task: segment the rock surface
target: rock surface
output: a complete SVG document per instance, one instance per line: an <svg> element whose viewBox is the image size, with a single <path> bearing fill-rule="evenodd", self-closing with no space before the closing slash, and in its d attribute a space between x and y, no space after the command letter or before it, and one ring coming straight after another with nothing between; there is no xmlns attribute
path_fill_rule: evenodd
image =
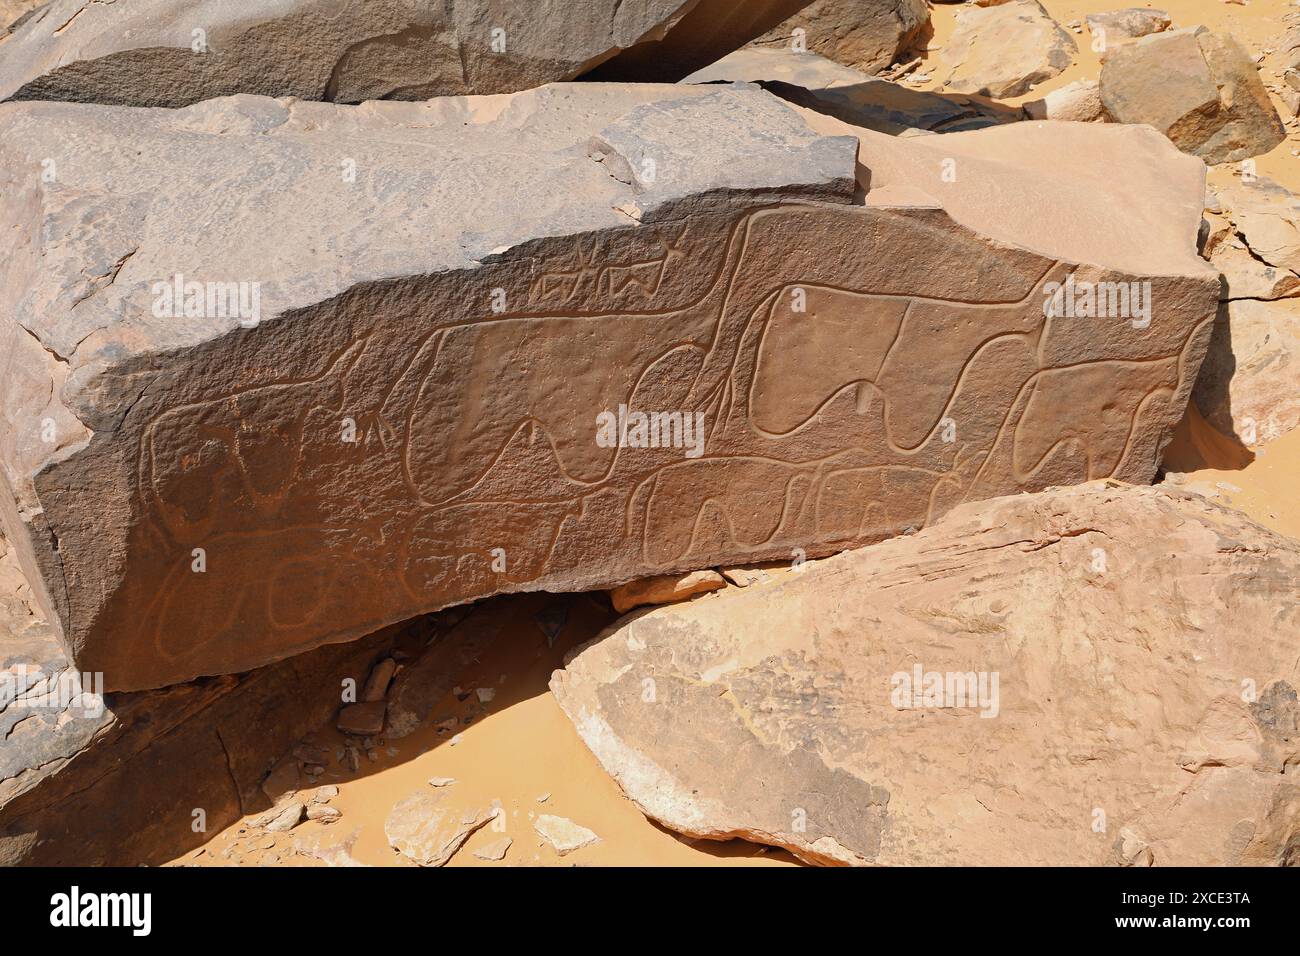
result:
<svg viewBox="0 0 1300 956"><path fill-rule="evenodd" d="M867 0L814 0L796 14L752 42L755 47L815 53L867 74L875 74L892 63L929 27L930 13L926 0Z"/></svg>
<svg viewBox="0 0 1300 956"><path fill-rule="evenodd" d="M457 805L448 790L427 790L422 788L397 803L385 821L384 832L393 848L420 866L443 866L473 833L491 821L497 811L493 808L468 808Z"/></svg>
<svg viewBox="0 0 1300 956"><path fill-rule="evenodd" d="M814 53L798 53L782 48L746 48L735 52L685 78L685 83L753 82L788 101L869 130L895 135L911 130L957 132L1024 120L1025 111L965 95L914 90L893 82L875 78Z"/></svg>
<svg viewBox="0 0 1300 956"><path fill-rule="evenodd" d="M559 856L563 856L600 841L599 836L589 829L577 824L566 818L548 814L539 814L534 823L534 828L553 848Z"/></svg>
<svg viewBox="0 0 1300 956"><path fill-rule="evenodd" d="M1107 42L1114 40L1134 39L1167 30L1173 21L1165 10L1136 7L1100 13L1086 15L1084 19L1094 37L1103 36Z"/></svg>
<svg viewBox="0 0 1300 956"><path fill-rule="evenodd" d="M599 66L629 74L621 78L674 80L742 45L799 7L799 0L742 3L737 0L558 0L542 12L535 5L466 0L449 5L410 0L265 0L257 3L214 3L207 0L132 0L128 3L93 0L54 0L0 42L0 99L40 99L173 108L220 96L245 93L351 103L369 100L420 100L436 96L510 92L575 78Z"/></svg>
<svg viewBox="0 0 1300 956"><path fill-rule="evenodd" d="M909 865L1294 865L1300 825L1300 788L1288 771L1300 757L1295 661L1300 658L1300 546L1198 496L1098 482L1086 487L965 505L920 533L830 558L768 587L730 590L710 601L659 608L614 625L554 673L551 688L585 742L626 793L651 818L690 837L738 837L788 848L807 862Z"/></svg>
<svg viewBox="0 0 1300 956"><path fill-rule="evenodd" d="M1099 83L1089 80L1080 80L1047 94L1043 99L1026 103L1024 108L1030 118L1070 122L1104 122L1110 118L1101 99Z"/></svg>
<svg viewBox="0 0 1300 956"><path fill-rule="evenodd" d="M1058 75L1070 66L1077 51L1076 41L1046 11L1037 0L1012 0L992 7L964 7L958 12L956 30L939 55L936 76L947 90L1001 98L1021 95L1037 84Z"/></svg>
<svg viewBox="0 0 1300 956"><path fill-rule="evenodd" d="M1285 132L1249 54L1229 35L1212 33L1203 26L1160 33L1107 49L1100 77L1101 99L1115 122L1148 124L1165 133L1180 149L1203 158L1209 164L1233 162L1266 152L1285 139Z"/></svg>
<svg viewBox="0 0 1300 956"><path fill-rule="evenodd" d="M1195 379L1218 289L1193 248L1203 193L1202 168L1144 130L1023 124L917 139L872 138L862 152L872 186L862 207L852 128L821 136L800 111L752 87L557 85L513 97L341 106L239 97L172 112L45 103L13 105L0 114L4 261L0 454L8 490L0 509L42 607L56 616L78 669L103 673L107 690L141 689L249 668L431 610L505 591L602 589L643 575L824 554L921 526L962 500L1107 476L1148 482ZM1149 325L1118 314L1100 321L1044 320L1047 291L1073 274L1076 281L1151 282ZM255 318L175 313L175 277L209 292L243 283L260 296ZM192 229L193 207L223 209L214 228ZM54 158L56 182L41 182L42 160ZM354 160L356 183L336 179Z"/></svg>
<svg viewBox="0 0 1300 956"><path fill-rule="evenodd" d="M681 575L665 575L631 581L610 591L610 599L618 613L624 613L638 606L668 603L684 600L693 596L726 588L727 582L720 573L710 570L700 570Z"/></svg>
<svg viewBox="0 0 1300 956"><path fill-rule="evenodd" d="M1206 246L1212 265L1224 274L1223 295L1207 354L1192 396L1202 415L1219 432L1240 438L1247 446L1271 442L1300 424L1300 390L1295 386L1300 372L1300 200L1278 184L1264 177L1250 182L1239 181L1217 192L1222 215L1212 217L1218 224Z"/></svg>
<svg viewBox="0 0 1300 956"><path fill-rule="evenodd" d="M350 644L328 646L251 673L138 694L105 694L100 701L74 698L69 688L96 688L96 678L72 670L53 631L29 606L26 586L9 550L0 537L0 762L0 865L83 866L160 865L249 813L257 812L301 783L291 761L292 781L264 795L262 781L299 738L329 720L338 706L342 679L362 680L374 661L385 655L399 632L393 628ZM194 830L200 810L206 831Z"/></svg>

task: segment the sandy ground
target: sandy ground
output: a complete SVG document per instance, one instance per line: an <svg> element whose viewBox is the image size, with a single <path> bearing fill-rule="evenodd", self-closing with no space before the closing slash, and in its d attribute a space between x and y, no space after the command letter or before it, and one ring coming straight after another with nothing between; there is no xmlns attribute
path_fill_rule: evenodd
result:
<svg viewBox="0 0 1300 956"><path fill-rule="evenodd" d="M455 777L450 793L465 807L499 804L505 811L496 824L478 831L452 859L449 866L574 865L798 865L789 855L736 841L727 844L682 840L650 823L622 794L589 753L547 690L547 680L567 649L591 639L615 617L603 596L575 597L566 627L551 649L534 620L535 600L525 596L511 603L505 636L460 680L460 688L494 687L494 700L481 706L475 693L448 696L434 712L461 720L458 736L428 728L400 741L387 741L377 749L377 760L351 774L336 761L319 782L341 788L330 804L342 812L342 820L330 824L308 821L288 833L269 834L236 824L174 863L193 865L320 865L331 849L348 848L350 859L367 865L406 865L384 839L383 822L393 804L435 777ZM1281 532L1300 538L1300 496L1295 489L1300 472L1300 429L1263 448L1247 450L1227 441L1191 412L1166 455L1170 483L1206 494ZM1281 14L1295 8L1284 0L1250 0L1247 7L1218 0L1167 0L1156 5L1172 14L1175 27L1200 24L1232 33L1256 54L1281 32ZM596 832L602 841L561 858L533 830L532 821L539 812L561 815ZM1257 160L1258 171L1300 193L1300 160L1290 154L1300 143L1293 133L1286 143ZM1073 68L1013 102L1034 99L1077 79L1098 77L1099 63L1086 30L1076 36L1081 50ZM1120 8L1126 3L1091 0L1042 0L1047 9L1063 25L1088 13ZM935 5L933 48L951 36L957 5ZM503 862L483 862L472 852L505 836L514 841ZM327 726L315 738L332 749L341 745L342 736ZM1211 171L1211 182L1225 181L1237 173L1231 167Z"/></svg>
<svg viewBox="0 0 1300 956"><path fill-rule="evenodd" d="M479 807L499 803L506 815L471 836L448 866L695 865L799 865L788 854L741 842L687 841L653 825L627 800L585 747L546 686L568 649L590 640L617 617L603 595L574 596L565 628L551 649L534 619L538 598L526 595L510 601L508 623L501 639L459 681L465 701L452 692L433 709L436 716L455 716L463 723L455 737L431 727L377 747L378 760L352 774L336 760L318 783L338 785L340 793L328 803L342 812L342 819L329 825L309 820L288 833L270 834L237 823L174 863L196 865L324 865L313 851L348 845L352 859L366 865L409 865L387 843L382 826L391 806L435 777L455 778L448 791L458 806ZM561 857L533 831L532 821L539 812L563 816L595 832L602 841ZM485 862L472 852L505 836L513 842L503 862ZM328 726L316 734L315 741L332 749L342 745L342 736ZM482 706L475 691L482 687L495 689L493 700Z"/></svg>

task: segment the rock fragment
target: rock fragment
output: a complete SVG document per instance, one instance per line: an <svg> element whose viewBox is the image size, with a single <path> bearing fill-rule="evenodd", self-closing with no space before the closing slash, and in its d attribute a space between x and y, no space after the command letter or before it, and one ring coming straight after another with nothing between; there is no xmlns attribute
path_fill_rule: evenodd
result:
<svg viewBox="0 0 1300 956"><path fill-rule="evenodd" d="M493 807L471 808L456 805L445 790L422 790L416 791L396 804L385 820L384 830L389 843L401 854L421 866L443 866L473 833L492 820L497 811Z"/></svg>
<svg viewBox="0 0 1300 956"><path fill-rule="evenodd" d="M915 41L919 38L930 22L929 8L924 0L892 0L888 2L853 0L814 0L796 14L752 42L751 47L805 51L820 55L867 74L874 74L887 67Z"/></svg>
<svg viewBox="0 0 1300 956"><path fill-rule="evenodd" d="M958 12L955 33L940 52L938 74L945 89L999 98L1012 97L1026 93L1034 86L1061 73L1070 66L1077 51L1077 43L1047 12L1037 0L1011 0L992 7L965 7Z"/></svg>
<svg viewBox="0 0 1300 956"><path fill-rule="evenodd" d="M609 592L611 600L617 612L624 613L640 605L670 603L687 599L696 595L726 588L726 580L714 570L701 570L682 575L665 575L631 581Z"/></svg>
<svg viewBox="0 0 1300 956"><path fill-rule="evenodd" d="M563 856L600 841L599 837L592 831L566 818L550 814L539 814L533 822L534 829L552 846L558 855Z"/></svg>

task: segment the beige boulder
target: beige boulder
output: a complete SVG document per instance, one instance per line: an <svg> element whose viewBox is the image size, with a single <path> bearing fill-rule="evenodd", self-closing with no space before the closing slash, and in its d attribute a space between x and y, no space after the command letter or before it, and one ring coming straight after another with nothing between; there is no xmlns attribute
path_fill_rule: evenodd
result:
<svg viewBox="0 0 1300 956"><path fill-rule="evenodd" d="M1165 133L1180 149L1203 158L1209 164L1233 162L1269 151L1285 138L1285 132L1249 54L1231 35L1212 33L1203 26L1154 34L1107 50L1100 76L1101 100L1116 123L1145 123Z"/></svg>
<svg viewBox="0 0 1300 956"><path fill-rule="evenodd" d="M964 505L920 533L826 559L767 587L729 590L710 601L664 607L618 622L552 675L551 690L596 758L648 817L684 835L722 840L739 837L788 849L807 862L898 865L1293 865L1300 831L1300 789L1290 771L1300 759L1295 667L1300 655L1300 545L1196 495L1096 482L1085 487Z"/></svg>
<svg viewBox="0 0 1300 956"><path fill-rule="evenodd" d="M270 0L217 3L207 0L53 0L0 39L0 100L63 100L124 105L180 107L218 96L247 93L349 103L371 100L420 100L436 96L509 92L575 78L600 66L608 79L675 80L744 44L799 8L804 0L580 0L555 0L542 10L531 4L462 0L453 4L411 0Z"/></svg>
<svg viewBox="0 0 1300 956"><path fill-rule="evenodd" d="M1096 81L1079 80L1051 92L1042 99L1028 102L1024 106L1025 111L1031 119L1077 122L1103 122L1110 119L1100 97L1100 86Z"/></svg>
<svg viewBox="0 0 1300 956"><path fill-rule="evenodd" d="M693 596L725 588L728 584L720 573L710 570L700 570L681 575L663 575L629 582L610 591L611 600L617 612L624 613L638 606L668 603L684 600Z"/></svg>
<svg viewBox="0 0 1300 956"><path fill-rule="evenodd" d="M795 52L812 52L867 74L875 74L892 64L928 27L931 18L927 0L814 0L796 14L751 42L754 47L781 48Z"/></svg>
<svg viewBox="0 0 1300 956"><path fill-rule="evenodd" d="M1070 66L1077 51L1075 39L1054 20L1037 0L1011 0L991 7L964 6L957 15L955 32L939 54L935 77L945 89L1000 98L1018 96L1027 92L1034 86L1061 73Z"/></svg>
<svg viewBox="0 0 1300 956"><path fill-rule="evenodd" d="M1096 38L1103 38L1107 41L1133 39L1167 30L1171 25L1172 19L1167 11L1150 8L1135 7L1086 15L1084 19L1091 34Z"/></svg>

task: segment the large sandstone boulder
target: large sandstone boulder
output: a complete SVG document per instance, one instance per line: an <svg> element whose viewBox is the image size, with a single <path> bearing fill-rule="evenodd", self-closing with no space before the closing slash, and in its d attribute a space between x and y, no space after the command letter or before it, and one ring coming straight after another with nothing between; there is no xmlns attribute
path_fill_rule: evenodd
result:
<svg viewBox="0 0 1300 956"><path fill-rule="evenodd" d="M895 135L914 130L948 133L1025 120L1025 111L966 95L913 90L894 82L872 77L814 53L801 53L782 48L746 48L735 52L683 79L684 83L753 82L788 101L869 130Z"/></svg>
<svg viewBox="0 0 1300 956"><path fill-rule="evenodd" d="M1300 545L1198 496L1109 484L964 505L921 533L807 565L797 575L627 617L576 653L551 680L552 691L598 760L646 815L681 834L714 839L738 837L787 848L808 862L901 865L1295 865L1300 844L1300 711L1295 684L1300 648Z"/></svg>
<svg viewBox="0 0 1300 956"><path fill-rule="evenodd" d="M174 111L21 103L0 110L1 335L3 518L42 605L81 671L102 672L108 690L136 690L258 666L327 642L349 640L415 614L501 592L603 588L653 574L825 554L925 525L960 501L1107 476L1147 482L1191 392L1217 299L1217 278L1195 254L1204 168L1143 128L1022 125L906 140L860 132L865 166L857 183L852 128L810 113L838 135L816 134L797 110L754 88L580 84L507 97L343 106L241 97ZM1101 311L1072 294L1103 282Z"/></svg>
<svg viewBox="0 0 1300 956"><path fill-rule="evenodd" d="M882 2L867 0L814 0L796 14L752 42L753 46L819 54L839 63L868 74L877 73L892 64L929 26L930 14L926 0L889 0Z"/></svg>
<svg viewBox="0 0 1300 956"><path fill-rule="evenodd" d="M215 0L134 0L112 3L95 0L53 0L7 36L0 35L0 99L35 99L174 107L229 94L248 93L353 103L373 99L419 100L435 96L516 91L579 76L599 66L626 79L674 80L740 46L798 9L807 0L580 0L553 0L544 4L473 0L451 4L414 0L264 0L226 3Z"/></svg>
<svg viewBox="0 0 1300 956"><path fill-rule="evenodd" d="M1230 35L1212 33L1203 26L1159 33L1108 49L1103 60L1100 82L1102 102L1116 123L1146 123L1165 133L1180 149L1203 158L1207 164L1234 162L1269 151L1285 138L1285 131L1263 85L1256 66L1247 51Z"/></svg>
<svg viewBox="0 0 1300 956"><path fill-rule="evenodd" d="M938 55L936 77L944 88L956 92L980 94L997 98L1018 96L1027 92L1034 86L1061 73L1070 66L1077 51L1076 41L1047 12L1037 0L1012 0L993 6L965 6L958 12L955 32Z"/></svg>

